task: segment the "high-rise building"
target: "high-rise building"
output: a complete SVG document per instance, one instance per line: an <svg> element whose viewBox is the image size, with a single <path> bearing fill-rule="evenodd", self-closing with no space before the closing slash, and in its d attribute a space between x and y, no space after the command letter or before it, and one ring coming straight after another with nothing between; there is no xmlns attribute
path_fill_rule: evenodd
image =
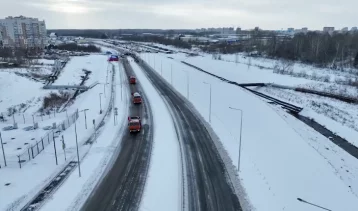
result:
<svg viewBox="0 0 358 211"><path fill-rule="evenodd" d="M40 48L44 48L47 43L47 32L46 28L45 21L40 21L36 18L30 18L22 16L16 17L9 16L4 19L0 19L0 31L2 31L2 38L4 47L15 47L32 48L36 47Z"/></svg>

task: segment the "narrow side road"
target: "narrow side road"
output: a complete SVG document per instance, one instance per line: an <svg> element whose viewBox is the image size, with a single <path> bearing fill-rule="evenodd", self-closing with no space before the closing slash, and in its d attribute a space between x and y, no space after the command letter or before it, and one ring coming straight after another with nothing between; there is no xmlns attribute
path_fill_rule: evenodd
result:
<svg viewBox="0 0 358 211"><path fill-rule="evenodd" d="M186 165L188 193L187 197L188 203L186 210L190 210L215 211L220 210L227 211L242 210L240 203L237 196L234 192L231 184L228 180L223 162L208 131L200 118L193 111L191 107L182 96L176 92L154 71L144 61L140 60L139 64L148 78L171 107L181 139L184 146L184 156Z"/></svg>
<svg viewBox="0 0 358 211"><path fill-rule="evenodd" d="M143 130L138 134L130 134L127 130L121 143L121 151L118 157L109 171L98 186L87 200L81 210L87 211L112 210L138 210L139 205L142 195L147 176L148 171L153 140L152 117L150 106L147 102L145 94L138 83L135 85L129 85L132 93L137 91L141 92L145 103L138 105L130 105L130 116L140 116L142 119ZM123 60L123 64L127 78L134 73L126 59Z"/></svg>

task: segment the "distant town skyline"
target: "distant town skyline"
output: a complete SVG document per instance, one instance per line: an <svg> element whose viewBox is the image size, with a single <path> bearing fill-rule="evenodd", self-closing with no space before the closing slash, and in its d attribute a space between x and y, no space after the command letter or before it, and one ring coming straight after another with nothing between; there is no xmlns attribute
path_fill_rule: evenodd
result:
<svg viewBox="0 0 358 211"><path fill-rule="evenodd" d="M344 3L332 0L315 0L314 2L307 0L296 1L292 0L223 0L219 1L191 0L123 0L119 1L111 0L21 0L14 1L9 0L1 0L0 14L4 17L21 15L38 18L46 21L47 29L117 29L121 28L162 29L189 29L219 27L240 27L244 29L252 29L257 26L263 29L272 30L307 27L311 30L320 30L324 27L335 27L336 29L349 28L357 26L355 9L358 5L358 1L352 0L345 0Z"/></svg>

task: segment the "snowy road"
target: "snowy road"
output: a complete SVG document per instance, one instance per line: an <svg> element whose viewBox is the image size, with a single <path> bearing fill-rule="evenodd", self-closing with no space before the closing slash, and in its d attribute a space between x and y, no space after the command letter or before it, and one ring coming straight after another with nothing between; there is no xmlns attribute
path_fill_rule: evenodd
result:
<svg viewBox="0 0 358 211"><path fill-rule="evenodd" d="M129 134L127 131L123 138L121 146L121 151L113 166L104 178L92 195L88 199L82 208L82 210L90 211L105 210L134 210L138 209L140 200L141 200L148 170L153 139L152 137L153 133L151 111L148 103L144 103L141 105L130 105L130 116L139 116L142 118L143 130L141 133L134 135ZM148 102L139 84L134 85L130 85L130 92L141 91L144 102ZM133 71L128 63L128 61L124 60L124 66L127 76L134 75Z"/></svg>
<svg viewBox="0 0 358 211"><path fill-rule="evenodd" d="M187 175L187 195L185 196L188 201L188 210L223 210L227 211L232 210L242 210L239 201L227 179L226 170L213 141L210 135L202 121L187 102L176 92L154 71L147 64L141 63L141 66L148 78L164 98L171 107L174 118L176 122L176 127L179 133L180 140L183 144Z"/></svg>

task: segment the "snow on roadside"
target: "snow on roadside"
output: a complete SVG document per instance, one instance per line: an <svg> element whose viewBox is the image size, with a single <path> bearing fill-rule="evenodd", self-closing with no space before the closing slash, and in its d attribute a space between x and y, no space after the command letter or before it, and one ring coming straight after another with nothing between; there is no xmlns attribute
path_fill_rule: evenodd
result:
<svg viewBox="0 0 358 211"><path fill-rule="evenodd" d="M358 163L356 158L352 156L335 144L329 140L324 136L318 133L312 128L301 121L297 121L297 119L283 110L276 107L275 109L278 114L306 141L308 145L309 145L314 149L331 165L334 170L334 173L348 186L357 198L358 196Z"/></svg>
<svg viewBox="0 0 358 211"><path fill-rule="evenodd" d="M0 169L0 184L10 183L10 185L5 187L1 185L0 192L0 210L12 207L17 209L23 206L57 174L69 161L75 155L76 149L74 125L73 125L61 134L65 137L67 161L65 161L61 143L58 138L55 144L57 151L58 165L55 164L54 147L52 143L46 147L44 151L32 160L27 163L21 168L6 168ZM87 118L88 129L85 128L85 119L82 111L77 121L77 132L79 145L81 145L80 152L85 152L89 149L87 145L82 145L89 137L93 131L92 119L96 119L97 124L104 114L99 115L100 106L99 102L99 93L103 93L103 86L97 86L78 96L75 102L67 109L69 115L77 110L90 109L86 112ZM104 111L108 107L109 101L109 97L105 98L102 95L102 108ZM106 77L105 71L99 69L95 71L100 71L97 80L104 81ZM107 64L102 68L107 69ZM107 85L107 90L109 90L109 85Z"/></svg>
<svg viewBox="0 0 358 211"><path fill-rule="evenodd" d="M314 120L345 139L354 145L358 147L358 105L354 104L347 103L337 100L310 94L297 92L290 90L284 90L275 88L267 87L257 88L256 90L287 102L295 104L304 108L304 109L300 114L307 117L314 119Z"/></svg>
<svg viewBox="0 0 358 211"><path fill-rule="evenodd" d="M66 181L45 204L42 208L42 210L57 210L61 211L66 210L79 210L100 179L104 176L104 172L110 167L111 160L116 158L119 151L120 141L126 126L126 117L128 112L129 102L128 96L129 90L123 90L128 95L122 100L118 95L120 88L116 85L115 105L118 109L118 124L114 125L113 118L114 113L113 110L110 116L106 118L106 124L96 142L91 147L87 155L81 163L82 178L78 176L78 168L76 168ZM116 71L116 77L115 84L121 84L121 79L119 76L119 71L124 71L115 63Z"/></svg>
<svg viewBox="0 0 358 211"><path fill-rule="evenodd" d="M186 96L187 82L187 71L189 75L190 100L203 117L208 117L209 105L209 86L202 82L212 83L212 113L211 126L220 138L233 163L237 167L239 141L240 112L231 110L229 106L238 108L243 110L242 150L240 178L254 207L258 210L265 210L316 211L315 207L304 204L297 200L298 197L333 210L341 210L354 211L358 200L349 188L340 178L328 161L318 153L267 104L257 97L235 86L226 83L164 56L155 56L144 58L150 62L151 66L170 83L173 78L173 87Z"/></svg>
<svg viewBox="0 0 358 211"><path fill-rule="evenodd" d="M140 67L135 62L130 61L134 71L150 102L153 114L154 130L153 145L151 161L145 188L142 201L141 200L140 210L147 211L156 211L181 210L181 176L181 162L178 139L175 134L176 134L172 118L168 109L162 98L144 74Z"/></svg>

